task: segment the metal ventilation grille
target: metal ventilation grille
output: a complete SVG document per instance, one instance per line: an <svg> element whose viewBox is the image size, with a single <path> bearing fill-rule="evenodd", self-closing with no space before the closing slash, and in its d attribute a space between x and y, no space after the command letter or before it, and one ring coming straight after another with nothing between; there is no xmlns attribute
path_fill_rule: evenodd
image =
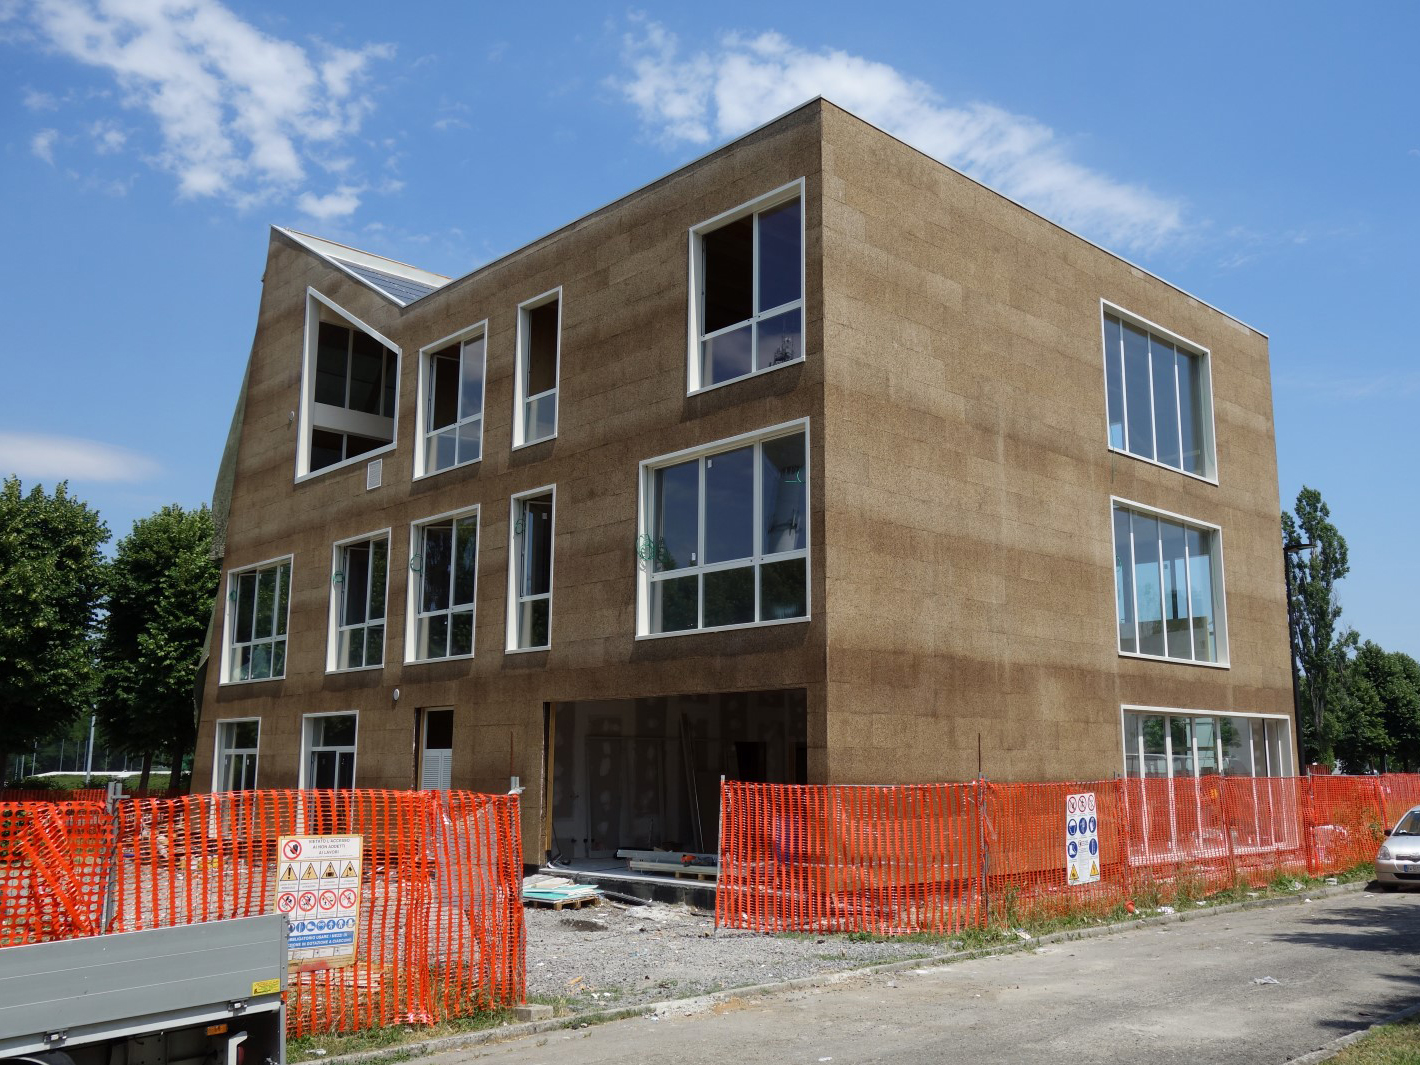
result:
<svg viewBox="0 0 1420 1065"><path fill-rule="evenodd" d="M367 466L367 491L375 489L381 486L382 482L382 459L376 459L369 462Z"/></svg>

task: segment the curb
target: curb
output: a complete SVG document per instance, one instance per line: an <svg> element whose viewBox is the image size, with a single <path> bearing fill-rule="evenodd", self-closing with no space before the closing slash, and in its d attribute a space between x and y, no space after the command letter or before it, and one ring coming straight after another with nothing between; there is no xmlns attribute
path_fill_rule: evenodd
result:
<svg viewBox="0 0 1420 1065"><path fill-rule="evenodd" d="M1330 1059L1346 1047L1364 1038L1379 1028L1403 1021L1420 1013L1420 1004L1401 1011L1374 1023L1368 1027L1337 1038L1325 1044L1317 1050L1284 1063L1284 1065L1316 1065Z"/></svg>
<svg viewBox="0 0 1420 1065"><path fill-rule="evenodd" d="M1050 944L1083 940L1215 915L1292 905L1362 891L1370 881L1358 881L1275 898L1262 898L1134 919L1117 923L1051 933L1003 945L893 962L760 984L729 988L696 996L606 1010L595 1010L552 1019L505 1025L469 1033L413 1042L337 1056L304 1059L308 1065L367 1065L378 1062L417 1059L533 1035L647 1016L688 1016L733 999L831 987L867 977L952 964L979 958L1010 954ZM1314 1065L1365 1034L1369 1029L1344 1036L1318 1051L1285 1065ZM1419 1006L1379 1022L1384 1025L1420 1012Z"/></svg>

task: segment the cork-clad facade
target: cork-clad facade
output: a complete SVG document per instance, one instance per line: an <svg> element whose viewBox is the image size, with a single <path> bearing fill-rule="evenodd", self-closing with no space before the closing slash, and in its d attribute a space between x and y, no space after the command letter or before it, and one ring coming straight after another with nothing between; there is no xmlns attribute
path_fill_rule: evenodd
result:
<svg viewBox="0 0 1420 1065"><path fill-rule="evenodd" d="M607 856L620 847L714 848L719 777L817 783L1096 779L1125 774L1292 773L1291 696L1267 339L1261 334L819 99L644 188L456 281L289 231L273 230L253 348L223 475L229 487L223 567L193 778L196 788L321 786L523 788L527 858Z"/></svg>

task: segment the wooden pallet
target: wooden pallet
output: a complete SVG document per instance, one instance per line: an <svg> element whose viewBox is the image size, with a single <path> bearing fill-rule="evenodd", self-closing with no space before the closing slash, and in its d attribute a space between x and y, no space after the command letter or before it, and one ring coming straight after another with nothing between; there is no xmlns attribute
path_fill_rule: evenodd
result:
<svg viewBox="0 0 1420 1065"><path fill-rule="evenodd" d="M523 901L524 905L557 910L568 909L579 909L585 906L599 904L602 897L598 894L590 893L571 896L555 897L549 893L542 896L531 894L523 894Z"/></svg>

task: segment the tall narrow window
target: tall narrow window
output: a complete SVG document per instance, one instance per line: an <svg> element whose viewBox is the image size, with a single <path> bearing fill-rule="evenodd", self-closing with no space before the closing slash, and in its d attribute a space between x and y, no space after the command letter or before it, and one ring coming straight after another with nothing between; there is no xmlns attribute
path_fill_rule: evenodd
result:
<svg viewBox="0 0 1420 1065"><path fill-rule="evenodd" d="M692 230L693 289L697 302L692 312L694 349L690 375L691 392L802 359L803 353L803 231L800 183Z"/></svg>
<svg viewBox="0 0 1420 1065"><path fill-rule="evenodd" d="M256 785L260 719L217 722L217 754L213 786L213 791L237 791L254 789Z"/></svg>
<svg viewBox="0 0 1420 1065"><path fill-rule="evenodd" d="M302 408L303 435L298 452L298 475L310 474L393 444L398 400L399 359L397 350L373 332L359 326L322 297L312 292L308 300L307 349L305 363Z"/></svg>
<svg viewBox="0 0 1420 1065"><path fill-rule="evenodd" d="M428 474L479 460L482 446L486 352L486 338L480 326L477 335L465 337L425 353L423 369L423 433L422 474Z"/></svg>
<svg viewBox="0 0 1420 1065"><path fill-rule="evenodd" d="M808 614L808 490L806 430L799 428L791 432L714 446L690 457L655 460L644 465L646 511L641 541L643 608L639 631L645 635L807 618Z"/></svg>
<svg viewBox="0 0 1420 1065"><path fill-rule="evenodd" d="M336 550L335 568L332 578L335 627L330 668L337 670L369 668L383 664L389 543L387 536L378 536L341 545Z"/></svg>
<svg viewBox="0 0 1420 1065"><path fill-rule="evenodd" d="M1120 653L1217 664L1226 660L1226 630L1223 622L1219 530L1115 504L1113 513L1117 615Z"/></svg>
<svg viewBox="0 0 1420 1065"><path fill-rule="evenodd" d="M422 711L420 726L421 731L419 788L426 790L449 790L451 783L451 771L453 747L453 708L430 708Z"/></svg>
<svg viewBox="0 0 1420 1065"><path fill-rule="evenodd" d="M1197 351L1108 312L1103 314L1109 447L1205 478L1213 478L1215 469L1211 399L1206 351Z"/></svg>
<svg viewBox="0 0 1420 1065"><path fill-rule="evenodd" d="M409 661L418 661L467 656L474 654L474 630L478 529L478 513L476 509L436 519L413 526L411 568L411 615Z"/></svg>
<svg viewBox="0 0 1420 1065"><path fill-rule="evenodd" d="M224 681L248 681L284 678L286 654L291 562L290 558L235 572L229 575L226 617L227 651L224 661Z"/></svg>
<svg viewBox="0 0 1420 1065"><path fill-rule="evenodd" d="M510 578L508 650L544 649L550 645L554 527L554 491L544 489L513 498L510 545Z"/></svg>
<svg viewBox="0 0 1420 1065"><path fill-rule="evenodd" d="M517 345L514 426L514 447L529 444L553 437L557 434L560 343L560 301L561 289L557 289L520 306Z"/></svg>
<svg viewBox="0 0 1420 1065"><path fill-rule="evenodd" d="M331 789L348 789L354 786L356 747L357 715L353 713L339 714L309 715L305 717L303 744L305 756L301 784L302 788Z"/></svg>

